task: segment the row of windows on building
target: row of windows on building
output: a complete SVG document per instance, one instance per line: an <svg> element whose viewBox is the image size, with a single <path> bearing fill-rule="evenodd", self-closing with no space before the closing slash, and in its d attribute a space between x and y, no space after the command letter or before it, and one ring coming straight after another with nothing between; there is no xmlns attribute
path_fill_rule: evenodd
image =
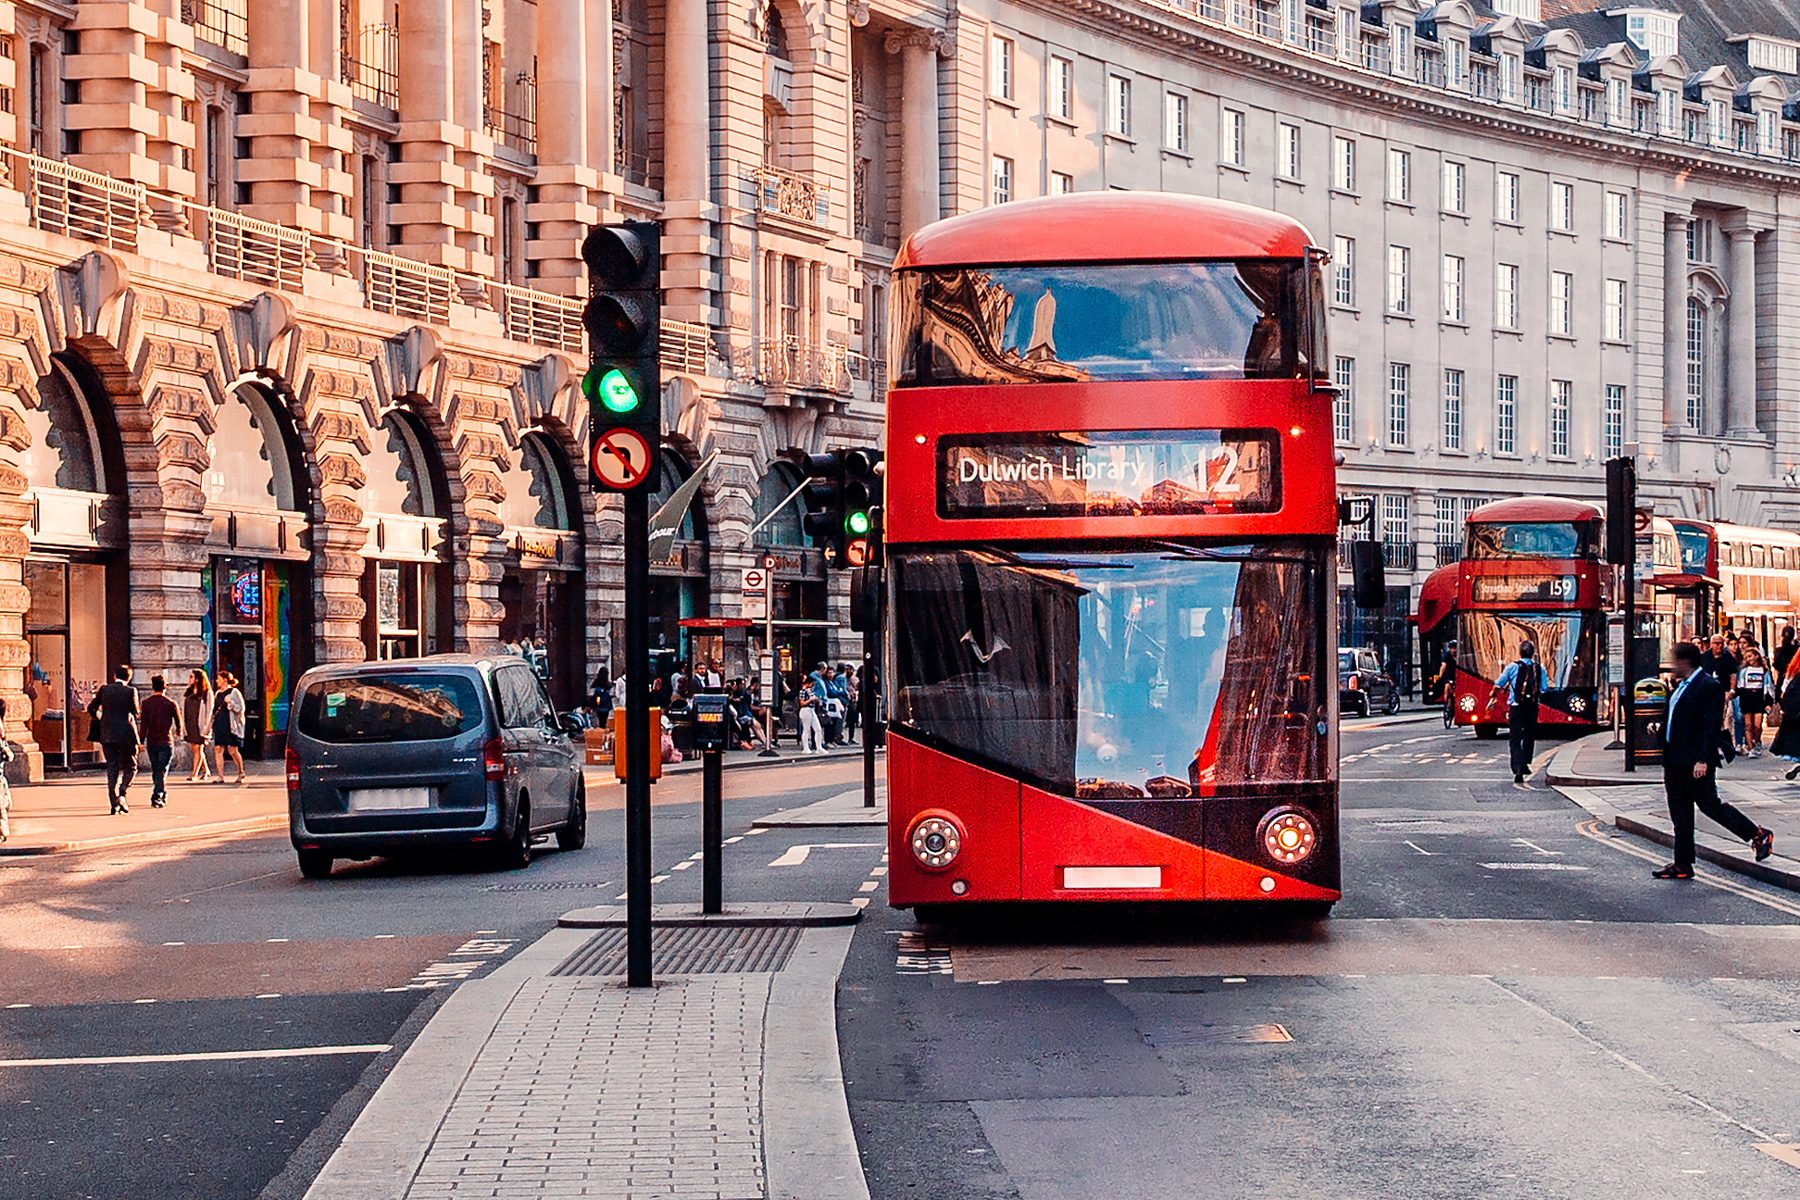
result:
<svg viewBox="0 0 1800 1200"><path fill-rule="evenodd" d="M1270 10L1266 35L1288 34L1287 40L1314 53L1350 61L1371 70L1505 104L1517 104L1612 129L1680 138L1692 144L1800 160L1800 129L1782 127L1780 113L1769 108L1743 113L1726 97L1699 97L1680 79L1659 88L1653 78L1612 75L1592 80L1582 79L1574 65L1555 65L1540 73L1527 73L1522 55L1505 49L1490 57L1472 53L1468 41L1451 37L1441 50L1415 40L1411 23L1395 21L1390 39L1380 27L1364 28L1357 9L1340 8L1335 30L1326 19L1309 16L1304 31L1299 24L1299 0L1257 0ZM1072 123L1076 120L1075 59L1052 51L1045 58L1045 114L1052 119ZM1105 133L1122 138L1133 138L1133 76L1108 69L1105 87ZM989 95L1007 104L1016 104L1016 40L994 32L989 42ZM1654 60L1677 53L1674 19L1665 26L1647 19L1671 14L1639 14L1628 20L1627 37ZM1751 69L1792 74L1797 69L1793 46L1757 37L1750 42ZM1164 91L1164 149L1187 151L1186 94ZM1275 4L1290 10L1290 19L1281 19Z"/></svg>
<svg viewBox="0 0 1800 1200"><path fill-rule="evenodd" d="M1390 363L1387 368L1384 446L1407 450L1413 446L1414 372L1411 363ZM1466 453L1469 447L1469 391L1466 371L1445 367L1441 377L1441 426L1438 447L1445 452ZM1518 414L1520 379L1517 375L1499 374L1494 379L1492 453L1498 456L1518 456L1520 432ZM1576 399L1573 380L1550 380L1548 397L1547 450L1549 458L1572 459L1571 422ZM1333 431L1336 443L1356 445L1356 359L1339 355L1334 361ZM1615 457L1623 452L1625 431L1626 386L1608 383L1602 391L1602 457Z"/></svg>
<svg viewBox="0 0 1800 1200"><path fill-rule="evenodd" d="M1387 248L1385 309L1388 314L1403 317L1415 316L1412 248L1392 244ZM1441 320L1453 324L1467 323L1469 262L1463 255L1443 254L1440 274ZM1552 270L1549 274L1547 319L1550 336L1575 337L1576 285L1574 272ZM1496 262L1493 325L1500 330L1518 331L1521 319L1521 266ZM1342 235L1333 237L1331 295L1334 306L1356 308L1357 241ZM1608 278L1602 281L1602 337L1609 342L1625 342L1629 335L1628 312L1629 285L1627 280Z"/></svg>

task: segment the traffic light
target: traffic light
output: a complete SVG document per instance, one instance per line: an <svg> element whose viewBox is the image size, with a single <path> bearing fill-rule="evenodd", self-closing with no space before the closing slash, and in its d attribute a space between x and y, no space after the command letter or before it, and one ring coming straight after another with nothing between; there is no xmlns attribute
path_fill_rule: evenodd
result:
<svg viewBox="0 0 1800 1200"><path fill-rule="evenodd" d="M828 566L837 567L844 565L846 550L844 515L845 474L844 451L838 450L819 454L793 453L792 457L807 479L804 490L805 513L802 520L803 531L815 547L824 553Z"/></svg>
<svg viewBox="0 0 1800 1200"><path fill-rule="evenodd" d="M654 221L626 221L593 228L582 245L582 256L589 269L590 295L583 315L590 347L590 365L581 385L590 407L590 466L594 490L619 492L654 487L661 433L660 326L661 293L660 226Z"/></svg>
<svg viewBox="0 0 1800 1200"><path fill-rule="evenodd" d="M1607 499L1606 512L1606 561L1616 565L1632 565L1635 553L1636 491L1635 463L1633 458L1620 456L1605 462Z"/></svg>

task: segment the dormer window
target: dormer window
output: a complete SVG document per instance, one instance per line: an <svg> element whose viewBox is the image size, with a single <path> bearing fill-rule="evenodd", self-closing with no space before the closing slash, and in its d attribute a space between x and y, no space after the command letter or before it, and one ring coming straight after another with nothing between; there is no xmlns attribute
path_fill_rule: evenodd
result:
<svg viewBox="0 0 1800 1200"><path fill-rule="evenodd" d="M1492 0L1492 7L1497 14L1503 16L1513 16L1525 21L1534 22L1542 22L1541 0Z"/></svg>
<svg viewBox="0 0 1800 1200"><path fill-rule="evenodd" d="M1651 9L1614 9L1607 15L1625 17L1627 39L1653 59L1675 55L1679 48L1679 14Z"/></svg>
<svg viewBox="0 0 1800 1200"><path fill-rule="evenodd" d="M1753 36L1746 39L1746 48L1749 66L1754 70L1793 75L1800 74L1800 44L1767 37Z"/></svg>

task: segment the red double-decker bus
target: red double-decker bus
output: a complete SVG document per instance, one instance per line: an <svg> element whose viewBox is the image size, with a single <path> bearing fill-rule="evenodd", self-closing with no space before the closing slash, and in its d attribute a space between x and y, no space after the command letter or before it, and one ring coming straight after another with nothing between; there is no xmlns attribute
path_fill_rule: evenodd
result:
<svg viewBox="0 0 1800 1200"><path fill-rule="evenodd" d="M1506 697L1492 685L1529 638L1550 681L1539 706L1539 726L1591 727L1601 723L1607 612L1610 604L1610 569L1604 562L1604 510L1590 502L1543 496L1501 500L1476 508L1468 518L1463 556L1458 566L1459 667L1453 706L1457 724L1474 726L1478 736L1493 737L1509 718Z"/></svg>
<svg viewBox="0 0 1800 1200"><path fill-rule="evenodd" d="M994 901L1272 899L1327 906L1339 897L1335 657L1336 500L1319 255L1302 225L1276 214L1230 203L1162 194L1098 193L1010 204L937 223L911 236L895 264L893 385L888 398L886 530L890 583L889 896L895 906L943 906Z"/></svg>

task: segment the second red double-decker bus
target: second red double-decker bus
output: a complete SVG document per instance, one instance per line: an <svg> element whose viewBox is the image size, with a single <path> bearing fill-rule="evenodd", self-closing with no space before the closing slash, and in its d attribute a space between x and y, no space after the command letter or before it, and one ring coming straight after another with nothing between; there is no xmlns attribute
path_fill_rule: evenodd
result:
<svg viewBox="0 0 1800 1200"><path fill-rule="evenodd" d="M902 907L998 901L1272 899L1327 906L1339 896L1334 650L1335 490L1319 256L1303 226L1276 214L1229 203L1161 194L1106 193L1022 202L942 221L911 236L895 265L893 389L889 392L886 525L890 594L890 901Z"/></svg>
<svg viewBox="0 0 1800 1200"><path fill-rule="evenodd" d="M1506 697L1492 686L1526 640L1532 641L1550 682L1540 702L1538 725L1588 727L1602 722L1601 691L1611 569L1604 563L1604 511L1597 505L1577 500L1540 496L1501 500L1476 508L1468 518L1463 556L1458 566L1459 667L1453 706L1457 724L1474 726L1479 736L1493 736L1508 718Z"/></svg>

